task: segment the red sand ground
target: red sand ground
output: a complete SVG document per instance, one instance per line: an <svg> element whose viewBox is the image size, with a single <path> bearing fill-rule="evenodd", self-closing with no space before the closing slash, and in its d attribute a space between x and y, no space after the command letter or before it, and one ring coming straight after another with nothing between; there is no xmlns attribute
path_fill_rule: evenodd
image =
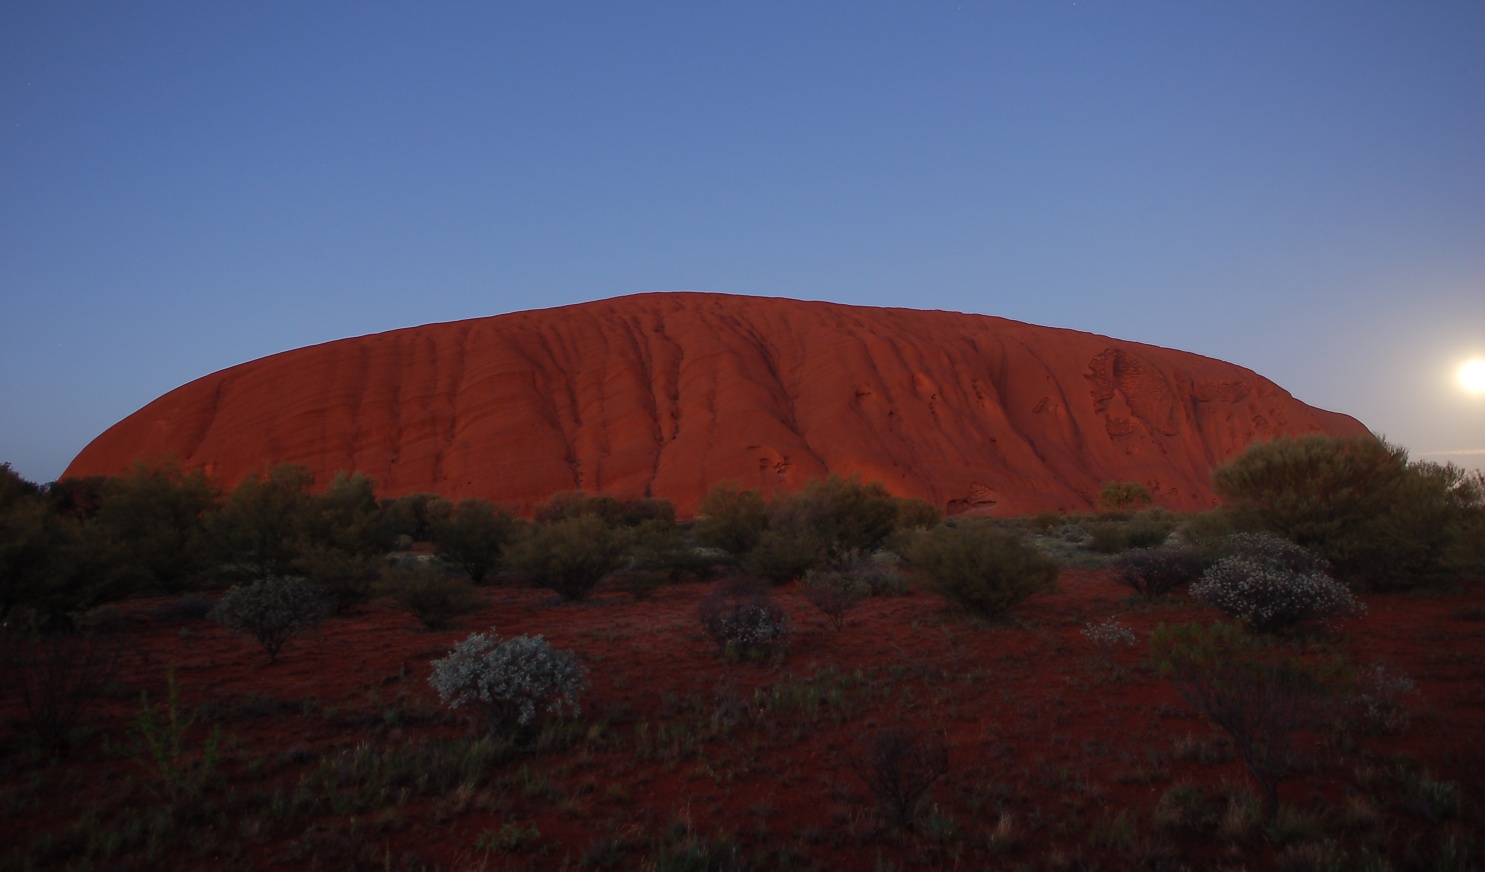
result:
<svg viewBox="0 0 1485 872"><path fill-rule="evenodd" d="M1210 618L1188 602L1137 603L1102 570L1069 570L1058 593L1025 603L1014 625L988 627L947 611L928 593L867 601L838 633L791 586L778 592L799 631L785 659L775 665L733 664L720 659L699 631L694 614L709 582L663 588L648 602L603 589L588 603L563 605L544 590L492 588L489 607L448 631L425 632L406 614L374 605L289 642L273 666L251 639L204 621L169 621L154 615L161 601L127 603L121 625L131 656L119 685L98 706L93 737L60 763L37 761L14 749L0 759L0 843L17 855L65 831L91 804L100 832L156 801L143 787L149 772L120 752L141 689L163 699L167 666L174 664L185 704L208 706L226 736L226 766L201 805L208 815L161 857L98 862L89 868L318 869L551 869L588 867L642 868L656 848L690 834L731 839L765 868L1275 869L1281 849L1256 831L1230 839L1217 830L1222 787L1248 783L1218 735L1142 664L1144 644L1117 657L1123 676L1098 661L1079 629L1115 613L1144 639L1157 624ZM1374 736L1327 729L1305 736L1310 762L1280 788L1284 804L1314 812L1321 833L1352 851L1365 842L1384 844L1396 868L1430 868L1439 846L1479 825L1485 794L1485 585L1446 594L1365 598L1370 611L1345 627L1338 643L1358 665L1385 663L1415 679L1411 724L1398 735ZM564 750L520 753L494 766L480 789L386 799L336 814L321 790L319 806L277 816L270 809L321 764L364 744L379 750L470 734L464 722L442 713L426 680L430 663L470 632L494 627L504 635L539 633L581 658L591 678L576 744ZM913 834L883 831L849 762L863 734L903 723L942 731L952 769L933 789L934 817ZM1465 817L1434 822L1410 805L1401 779L1422 769L1463 789ZM1203 825L1160 825L1152 816L1162 792L1181 782L1201 788L1210 817ZM759 702L802 683L843 690L814 710ZM512 851L480 850L480 837L507 824L540 832ZM40 867L64 868L67 850L56 847ZM1008 845L992 837L1003 813L1010 823ZM722 712L737 719L730 731L714 731Z"/></svg>
<svg viewBox="0 0 1485 872"><path fill-rule="evenodd" d="M245 476L284 462L306 465L323 486L339 470L358 470L374 479L383 498L430 491L451 499L479 496L523 511L561 490L670 498L685 517L717 482L791 492L830 472L882 482L894 494L925 499L947 512L1015 514L1092 508L1100 484L1111 480L1140 482L1168 509L1197 510L1214 506L1209 473L1253 441L1286 434L1366 432L1356 419L1307 406L1268 380L1238 366L1180 351L979 315L695 293L664 293L412 328L297 349L224 370L175 389L114 426L83 449L64 476L127 474L133 462L171 454L230 488Z"/></svg>

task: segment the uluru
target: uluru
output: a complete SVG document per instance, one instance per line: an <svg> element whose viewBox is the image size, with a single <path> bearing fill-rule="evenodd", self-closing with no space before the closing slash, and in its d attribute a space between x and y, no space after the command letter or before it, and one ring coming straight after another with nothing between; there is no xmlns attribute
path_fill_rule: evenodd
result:
<svg viewBox="0 0 1485 872"><path fill-rule="evenodd" d="M478 496L522 511L557 492L578 489L621 497L668 497L684 516L719 482L783 492L830 473L882 482L896 495L921 498L951 513L1002 514L1091 507L1103 481L1141 482L1165 507L1188 511L1214 505L1209 472L1253 441L1286 434L1366 432L1352 417L1307 406L1270 381L1238 366L1186 352L982 315L687 292L643 294L584 304L402 329L291 350L219 371L168 392L95 438L68 466L64 477L122 474L138 460L170 456L228 486L280 463L302 464L323 484L337 471L359 471L375 479L383 496L429 491L453 499Z"/></svg>

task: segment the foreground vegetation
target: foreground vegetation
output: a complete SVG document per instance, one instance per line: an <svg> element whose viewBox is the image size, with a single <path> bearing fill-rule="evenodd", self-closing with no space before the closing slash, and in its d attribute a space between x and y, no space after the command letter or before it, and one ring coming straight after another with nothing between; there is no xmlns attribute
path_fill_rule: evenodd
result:
<svg viewBox="0 0 1485 872"><path fill-rule="evenodd" d="M303 471L284 467L224 495L168 463L142 466L126 479L34 487L8 473L0 478L5 630L0 709L12 727L0 742L0 869L198 866L209 868L989 868L1474 869L1485 865L1484 644L1480 480L1343 439L1258 445L1217 475L1245 469L1263 487L1225 485L1225 510L1186 518L1149 506L1134 483L1111 483L1101 512L1010 520L950 520L861 481L830 478L785 497L719 487L694 525L680 525L666 502L559 494L524 522L477 500L452 506L430 495L379 501L369 480L346 474L316 493ZM1377 486L1430 516L1429 544L1380 572L1355 541L1407 535L1412 521L1372 507L1347 524L1301 525Z"/></svg>

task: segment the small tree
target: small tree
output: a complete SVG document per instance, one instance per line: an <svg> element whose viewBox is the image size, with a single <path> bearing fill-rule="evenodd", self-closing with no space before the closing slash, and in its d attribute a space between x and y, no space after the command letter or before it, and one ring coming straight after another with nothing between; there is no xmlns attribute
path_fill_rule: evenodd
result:
<svg viewBox="0 0 1485 872"><path fill-rule="evenodd" d="M482 710L491 733L503 733L529 727L542 712L560 713L565 709L575 714L580 710L576 697L586 686L584 670L571 653L554 649L540 636L523 636L502 640L493 630L488 634L475 633L457 644L448 657L433 661L429 682L445 705L455 709L469 704Z"/></svg>
<svg viewBox="0 0 1485 872"><path fill-rule="evenodd" d="M908 830L912 829L922 804L933 784L949 770L947 750L941 738L936 734L907 729L886 729L878 732L864 742L851 762L852 769L876 798L880 810L892 826Z"/></svg>
<svg viewBox="0 0 1485 872"><path fill-rule="evenodd" d="M1299 730L1316 719L1326 701L1346 682L1347 674L1338 658L1307 662L1284 655L1274 647L1243 633L1240 627L1229 624L1168 626L1161 624L1151 636L1151 660L1157 670L1171 681L1181 698L1232 738L1235 750L1262 791L1270 817L1277 813L1279 784L1295 763L1294 738Z"/></svg>
<svg viewBox="0 0 1485 872"><path fill-rule="evenodd" d="M1153 503L1153 497L1145 486L1136 482L1108 481L1101 486L1098 498L1099 508L1121 512L1141 509Z"/></svg>
<svg viewBox="0 0 1485 872"><path fill-rule="evenodd" d="M331 612L332 605L322 589L303 578L272 576L249 584L233 586L210 612L209 617L229 628L249 634L260 643L273 663L284 644L295 635L315 625Z"/></svg>
<svg viewBox="0 0 1485 872"><path fill-rule="evenodd" d="M1013 607L1031 596L1055 590L1058 568L1056 562L1042 555L1035 547L1016 534L1000 531L989 523L972 522L954 526L942 525L917 537L907 549L907 558L929 587L941 596L982 617L992 620L1003 618Z"/></svg>
<svg viewBox="0 0 1485 872"><path fill-rule="evenodd" d="M106 528L121 545L124 559L146 577L144 581L168 592L179 592L195 576L208 568L204 519L216 506L220 494L200 471L185 472L176 460L165 459L151 462L137 462L129 474L107 480L101 489L100 500L94 522Z"/></svg>
<svg viewBox="0 0 1485 872"><path fill-rule="evenodd" d="M314 479L303 466L284 464L273 468L266 478L251 476L241 482L226 499L221 508L206 520L207 532L219 562L242 565L258 578L283 575L289 571L303 544L310 501L308 490Z"/></svg>
<svg viewBox="0 0 1485 872"><path fill-rule="evenodd" d="M805 597L828 618L837 631L842 630L846 616L863 602L872 592L869 583L862 578L855 566L850 564L836 568L810 571L802 581L802 589Z"/></svg>
<svg viewBox="0 0 1485 872"><path fill-rule="evenodd" d="M538 585L555 590L564 600L575 601L585 599L602 578L624 565L626 537L606 524L597 515L580 515L535 528L513 548L510 563L512 567Z"/></svg>

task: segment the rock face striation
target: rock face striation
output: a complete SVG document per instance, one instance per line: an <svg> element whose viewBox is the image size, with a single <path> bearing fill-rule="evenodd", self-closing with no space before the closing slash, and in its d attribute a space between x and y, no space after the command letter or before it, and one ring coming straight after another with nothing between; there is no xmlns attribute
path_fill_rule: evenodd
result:
<svg viewBox="0 0 1485 872"><path fill-rule="evenodd" d="M338 470L358 470L377 480L382 496L431 491L452 499L479 496L522 511L562 490L671 498L684 516L717 483L790 491L830 472L882 482L897 495L923 498L948 511L1003 514L1090 507L1105 480L1140 481L1168 508L1190 510L1213 505L1209 472L1252 441L1285 434L1366 432L1356 419L1311 407L1249 370L1194 354L987 316L696 293L655 293L558 308L396 330L289 351L226 369L177 388L110 428L78 454L65 476L117 475L139 460L171 454L228 486L285 461L307 466L323 484Z"/></svg>

